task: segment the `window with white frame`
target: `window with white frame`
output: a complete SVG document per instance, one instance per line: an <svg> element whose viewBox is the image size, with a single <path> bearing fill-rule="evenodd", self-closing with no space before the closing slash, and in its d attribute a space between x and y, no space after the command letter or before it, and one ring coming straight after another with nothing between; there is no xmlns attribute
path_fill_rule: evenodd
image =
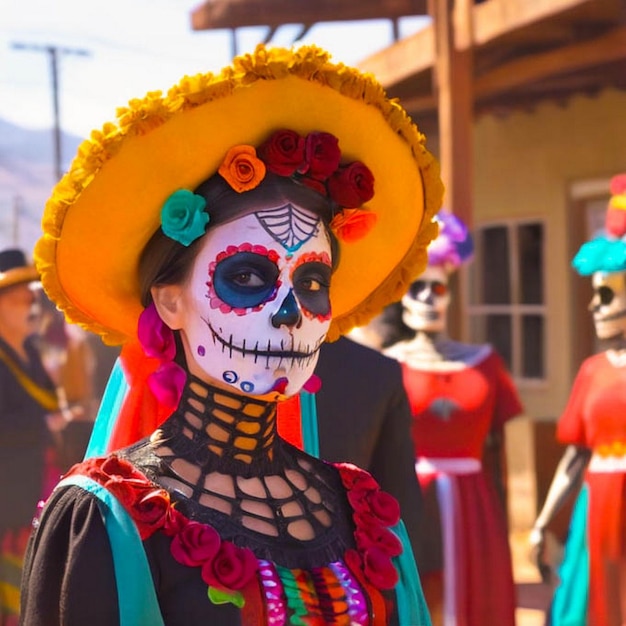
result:
<svg viewBox="0 0 626 626"><path fill-rule="evenodd" d="M516 380L545 380L546 310L544 291L545 263L544 247L545 243L545 227L542 220L506 220L505 221L480 225L474 230L475 258L468 268L469 281L468 298L469 329L471 342L490 342L504 359Z"/></svg>

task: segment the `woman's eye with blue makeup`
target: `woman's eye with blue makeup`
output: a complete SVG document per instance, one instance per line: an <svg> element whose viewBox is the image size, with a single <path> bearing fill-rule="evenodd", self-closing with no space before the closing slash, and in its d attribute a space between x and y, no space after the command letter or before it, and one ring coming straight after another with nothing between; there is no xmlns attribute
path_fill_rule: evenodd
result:
<svg viewBox="0 0 626 626"><path fill-rule="evenodd" d="M259 275L253 270L240 270L230 278L234 283L243 287L258 287L264 285L264 277Z"/></svg>
<svg viewBox="0 0 626 626"><path fill-rule="evenodd" d="M219 262L214 270L213 281L216 294L224 302L235 308L248 308L258 306L269 299L275 292L279 271L275 263L263 255L247 252L239 252Z"/></svg>

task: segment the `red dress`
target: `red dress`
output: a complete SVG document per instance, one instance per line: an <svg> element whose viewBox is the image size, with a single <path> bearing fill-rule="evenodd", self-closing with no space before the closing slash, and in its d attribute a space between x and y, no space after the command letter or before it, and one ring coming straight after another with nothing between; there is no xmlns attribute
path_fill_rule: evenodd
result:
<svg viewBox="0 0 626 626"><path fill-rule="evenodd" d="M588 487L589 501L588 523L589 567L589 610L588 623L592 626L612 626L626 624L626 367L616 367L608 359L605 352L589 357L582 365L574 382L567 406L558 423L557 436L561 442L590 448L593 453L585 478Z"/></svg>
<svg viewBox="0 0 626 626"><path fill-rule="evenodd" d="M419 479L427 500L430 494L435 496L439 506L433 513L436 526L427 531L436 569L440 569L443 577L443 615L446 625L465 626L513 626L515 622L515 593L505 511L491 476L482 469L481 462L485 441L490 432L501 432L506 421L522 412L522 407L513 383L500 357L491 349L482 360L474 365L451 371L429 371L413 369L403 363L403 376L413 415L413 434Z"/></svg>

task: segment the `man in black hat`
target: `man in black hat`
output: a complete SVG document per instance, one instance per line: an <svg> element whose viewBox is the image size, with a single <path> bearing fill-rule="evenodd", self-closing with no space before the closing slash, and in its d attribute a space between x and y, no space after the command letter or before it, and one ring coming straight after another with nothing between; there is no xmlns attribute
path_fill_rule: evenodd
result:
<svg viewBox="0 0 626 626"><path fill-rule="evenodd" d="M33 340L37 329L37 294L33 287L38 278L36 269L27 262L24 252L18 249L0 250L0 622L2 626L16 624L19 605L20 564L39 500L46 496L55 475L46 480L46 474L50 469L47 458L52 447L51 430L60 429L65 419L59 410L54 385L44 369L39 353Z"/></svg>

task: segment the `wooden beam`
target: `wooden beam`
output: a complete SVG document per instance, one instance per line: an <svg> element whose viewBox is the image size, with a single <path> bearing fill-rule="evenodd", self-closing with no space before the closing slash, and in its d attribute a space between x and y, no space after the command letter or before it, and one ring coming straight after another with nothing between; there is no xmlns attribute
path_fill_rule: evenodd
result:
<svg viewBox="0 0 626 626"><path fill-rule="evenodd" d="M456 46L456 39L466 40L471 37L471 20L473 0L432 0L436 45L436 90L438 97L439 127L441 175L446 189L444 205L467 223L470 229L473 221L473 146L472 131L473 127L472 46L460 51Z"/></svg>
<svg viewBox="0 0 626 626"><path fill-rule="evenodd" d="M426 14L426 0L360 0L356 2L349 0L207 0L191 12L192 30L202 30L266 25L274 28L289 23L307 23L347 21L370 19L393 19L405 16Z"/></svg>
<svg viewBox="0 0 626 626"><path fill-rule="evenodd" d="M475 6L473 10L474 16L473 41L476 46L492 41L505 34L561 14L583 5L591 5L598 0L490 0Z"/></svg>
<svg viewBox="0 0 626 626"><path fill-rule="evenodd" d="M431 23L413 35L402 39L383 50L368 57L357 64L360 70L374 74L381 83L386 86L393 85L404 80L417 73L433 68L435 61L435 40L433 27Z"/></svg>
<svg viewBox="0 0 626 626"><path fill-rule="evenodd" d="M619 27L600 37L580 43L562 47L557 50L531 55L505 64L475 79L475 100L519 88L554 76L581 71L605 64L626 59L626 27Z"/></svg>
<svg viewBox="0 0 626 626"><path fill-rule="evenodd" d="M560 13L594 1L595 0L490 0L472 7L472 31L471 40L474 47L487 43L510 32ZM433 68L435 63L433 25L428 25L423 29L390 46L384 50L363 60L358 66L365 71L372 71L383 85L388 87L424 70ZM456 45L461 47L469 45L467 37L464 41L459 41Z"/></svg>

